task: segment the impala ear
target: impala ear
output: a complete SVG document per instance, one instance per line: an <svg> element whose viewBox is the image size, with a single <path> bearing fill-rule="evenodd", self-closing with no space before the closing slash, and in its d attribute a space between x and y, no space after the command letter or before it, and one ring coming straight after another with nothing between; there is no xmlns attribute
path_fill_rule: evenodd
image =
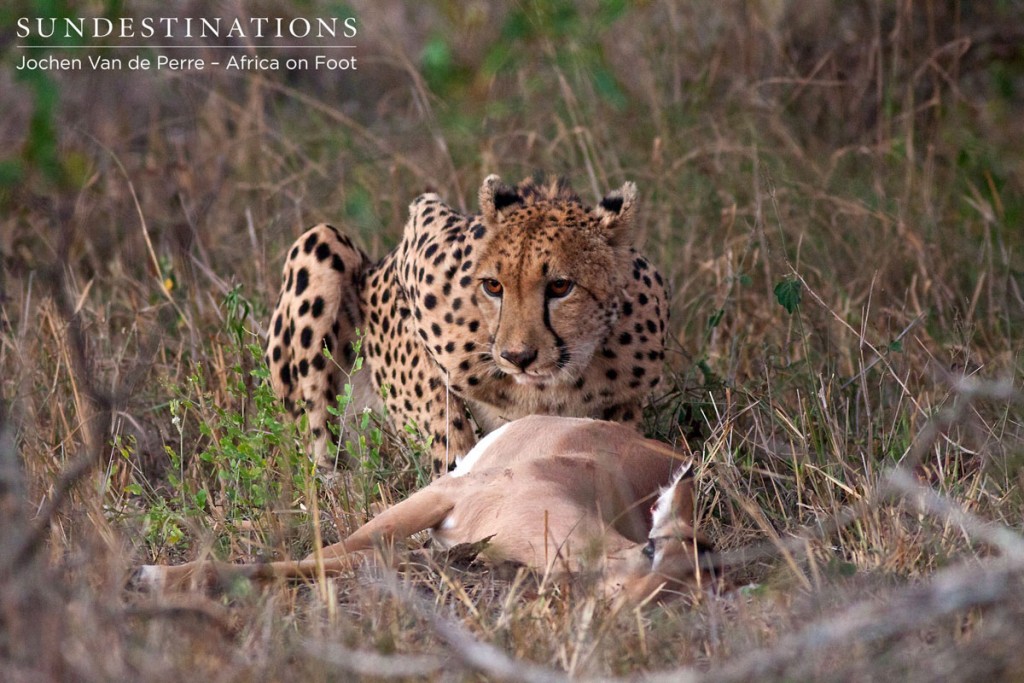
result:
<svg viewBox="0 0 1024 683"><path fill-rule="evenodd" d="M673 498L673 509L677 518L690 525L693 524L695 508L694 497L694 479L692 470L689 466L677 481L674 487Z"/></svg>
<svg viewBox="0 0 1024 683"><path fill-rule="evenodd" d="M652 510L652 530L665 526L674 520L679 520L688 525L693 525L695 507L694 502L694 477L693 477L692 463L683 467L673 476L672 483L662 490Z"/></svg>
<svg viewBox="0 0 1024 683"><path fill-rule="evenodd" d="M637 192L636 185L632 182L626 182L622 187L611 192L602 199L595 211L600 221L601 228L604 233L609 244L614 247L632 245L634 233L634 222L637 200Z"/></svg>
<svg viewBox="0 0 1024 683"><path fill-rule="evenodd" d="M486 177L479 191L479 203L482 216L485 224L492 225L496 224L502 210L514 205L520 205L525 202L516 189L503 183L498 175L492 174Z"/></svg>

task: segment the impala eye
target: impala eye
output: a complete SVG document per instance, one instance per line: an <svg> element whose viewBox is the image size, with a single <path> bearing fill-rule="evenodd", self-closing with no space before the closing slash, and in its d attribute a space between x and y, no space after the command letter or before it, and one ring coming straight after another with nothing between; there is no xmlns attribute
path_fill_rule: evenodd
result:
<svg viewBox="0 0 1024 683"><path fill-rule="evenodd" d="M571 281L566 279L559 279L549 282L546 289L546 293L549 298L561 298L567 296L572 290L575 284Z"/></svg>
<svg viewBox="0 0 1024 683"><path fill-rule="evenodd" d="M497 279L491 278L484 278L481 284L483 290L488 296L495 297L501 297L503 293L503 286Z"/></svg>
<svg viewBox="0 0 1024 683"><path fill-rule="evenodd" d="M647 543L642 550L643 555L649 560L653 562L656 550L655 547L655 543L653 539L649 539Z"/></svg>

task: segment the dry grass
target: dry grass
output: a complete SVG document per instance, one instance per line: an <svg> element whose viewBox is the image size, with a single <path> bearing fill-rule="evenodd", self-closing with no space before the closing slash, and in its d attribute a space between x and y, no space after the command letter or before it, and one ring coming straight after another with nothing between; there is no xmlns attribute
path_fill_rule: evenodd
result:
<svg viewBox="0 0 1024 683"><path fill-rule="evenodd" d="M695 3L648 2L617 12L614 3L527 2L511 9L438 0L430 3L351 3L361 20L361 71L347 74L65 74L46 87L15 79L10 49L0 76L0 140L21 166L19 179L0 178L0 666L7 680L312 680L467 675L526 680L627 676L671 670L673 680L1019 679L1024 673L1021 464L1024 457L1024 231L1024 58L1020 4L788 1ZM310 223L330 219L378 255L396 242L409 200L429 186L468 210L480 180L493 170L514 179L538 168L564 173L592 198L630 178L642 189L644 248L673 283L672 389L651 408L650 432L699 451L702 521L745 588L631 612L595 599L585 583L566 584L424 557L399 576L363 574L328 584L236 588L219 597L136 595L123 588L131 564L216 554L238 558L302 556L319 536L330 541L421 481L414 447L370 423L359 448L368 465L341 484L314 476L290 427L261 387L247 344L259 343L286 246ZM58 172L49 172L33 150L30 122L40 103L32 87L55 88ZM771 293L783 281L800 282L802 302L790 316Z"/></svg>

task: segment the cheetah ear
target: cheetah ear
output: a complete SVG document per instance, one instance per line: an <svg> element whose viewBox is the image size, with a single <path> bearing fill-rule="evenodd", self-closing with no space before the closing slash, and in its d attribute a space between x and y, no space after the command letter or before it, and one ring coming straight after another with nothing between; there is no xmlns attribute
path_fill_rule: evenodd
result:
<svg viewBox="0 0 1024 683"><path fill-rule="evenodd" d="M636 207L637 192L636 185L632 182L626 182L622 187L611 192L603 198L595 210L600 222L600 228L606 235L609 244L614 247L631 245L633 240L635 211Z"/></svg>
<svg viewBox="0 0 1024 683"><path fill-rule="evenodd" d="M479 202L482 216L485 223L492 225L497 223L501 211L510 206L523 204L524 201L516 189L503 183L498 175L492 173L484 180L479 193Z"/></svg>

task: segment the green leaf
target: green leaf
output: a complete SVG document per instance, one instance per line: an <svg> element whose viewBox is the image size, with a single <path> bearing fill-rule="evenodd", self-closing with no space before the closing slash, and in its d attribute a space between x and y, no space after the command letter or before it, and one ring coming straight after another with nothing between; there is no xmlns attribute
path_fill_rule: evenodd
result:
<svg viewBox="0 0 1024 683"><path fill-rule="evenodd" d="M801 281L794 279L788 279L780 282L775 286L774 291L775 296L779 304L784 307L789 314L793 314L801 302Z"/></svg>
<svg viewBox="0 0 1024 683"><path fill-rule="evenodd" d="M439 36L434 36L427 41L420 54L420 62L423 74L432 89L437 90L450 86L455 74L455 65L453 53L446 39Z"/></svg>
<svg viewBox="0 0 1024 683"><path fill-rule="evenodd" d="M601 25L606 27L617 20L624 15L629 8L626 0L601 0L598 4L598 20Z"/></svg>
<svg viewBox="0 0 1024 683"><path fill-rule="evenodd" d="M497 75L510 67L515 58L515 54L507 43L498 43L492 47L485 57L480 70L488 77L492 77Z"/></svg>
<svg viewBox="0 0 1024 683"><path fill-rule="evenodd" d="M724 315L724 309L720 308L708 318L707 326L709 330L714 328L718 326Z"/></svg>
<svg viewBox="0 0 1024 683"><path fill-rule="evenodd" d="M704 381L709 383L716 381L717 377L716 373L710 366L704 358L697 361L697 366L703 375Z"/></svg>
<svg viewBox="0 0 1024 683"><path fill-rule="evenodd" d="M838 565L838 572L840 576L849 578L856 575L857 569L856 565L852 563L848 562L840 562Z"/></svg>
<svg viewBox="0 0 1024 683"><path fill-rule="evenodd" d="M627 101L614 76L611 71L603 66L598 66L593 69L592 77L595 88L600 95L610 104L614 107L621 108L625 106Z"/></svg>
<svg viewBox="0 0 1024 683"><path fill-rule="evenodd" d="M18 160L10 159L0 161L0 187L11 187L17 185L24 178L24 170L22 165Z"/></svg>

